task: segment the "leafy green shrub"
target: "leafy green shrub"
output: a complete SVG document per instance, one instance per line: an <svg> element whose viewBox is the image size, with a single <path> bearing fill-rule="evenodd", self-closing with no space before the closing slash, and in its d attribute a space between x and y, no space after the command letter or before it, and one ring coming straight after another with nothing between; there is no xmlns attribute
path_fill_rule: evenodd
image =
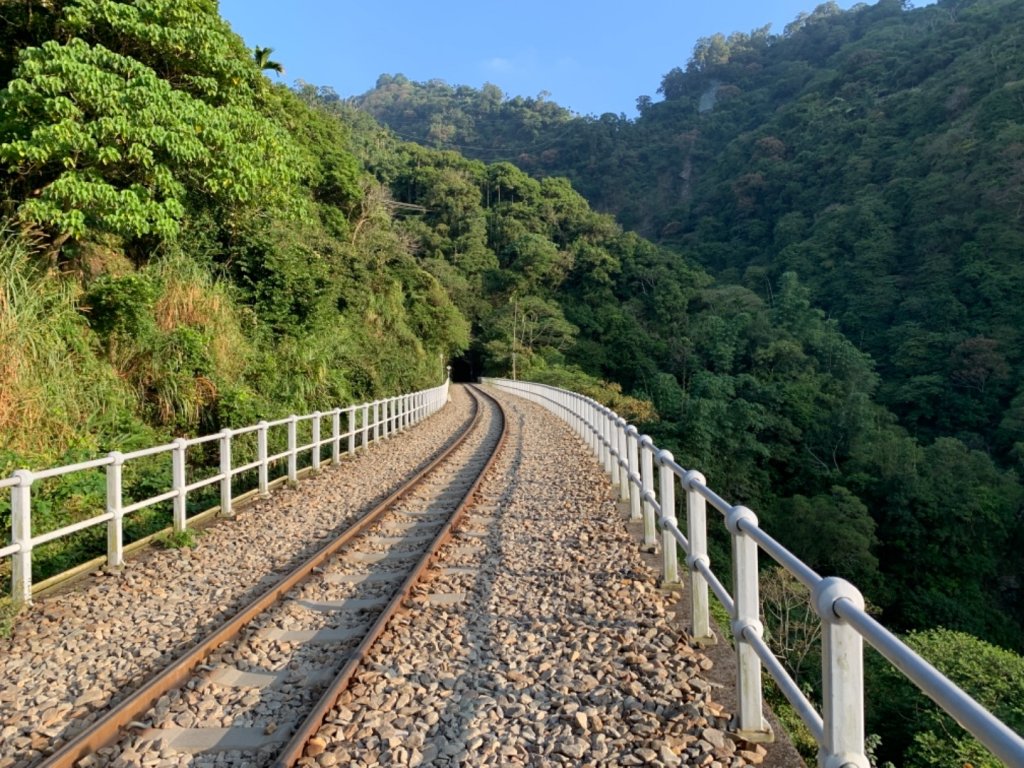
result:
<svg viewBox="0 0 1024 768"><path fill-rule="evenodd" d="M13 117L12 138L0 144L0 162L11 172L43 182L38 194L24 188L17 214L23 222L40 226L61 240L98 231L133 237L154 235L162 239L175 237L186 214L185 200L191 191L228 206L258 202L273 204L285 197L303 164L286 132L249 108L211 103L178 89L140 61L75 37L65 43L51 40L23 51L4 104ZM152 26L139 32L157 33Z"/></svg>
<svg viewBox="0 0 1024 768"><path fill-rule="evenodd" d="M999 768L1002 764L886 661L873 652L867 654L868 728L882 735L879 755L907 768L961 768L968 763L978 768ZM968 634L940 628L910 633L903 639L916 651L1017 733L1024 732L1024 657L985 642Z"/></svg>
<svg viewBox="0 0 1024 768"><path fill-rule="evenodd" d="M153 307L160 288L147 276L139 274L128 274L119 276L103 275L92 283L81 299L90 325L104 340L109 348L115 338L119 337L134 338L153 332Z"/></svg>
<svg viewBox="0 0 1024 768"><path fill-rule="evenodd" d="M620 384L599 379L575 367L562 366L550 367L535 362L527 371L524 377L530 380L570 390L588 396L614 410L628 421L642 424L656 421L658 416L652 403L643 399L624 394Z"/></svg>
<svg viewBox="0 0 1024 768"><path fill-rule="evenodd" d="M201 533L193 529L187 528L185 530L166 533L160 536L155 540L158 545L166 549L194 548L197 544L197 540Z"/></svg>

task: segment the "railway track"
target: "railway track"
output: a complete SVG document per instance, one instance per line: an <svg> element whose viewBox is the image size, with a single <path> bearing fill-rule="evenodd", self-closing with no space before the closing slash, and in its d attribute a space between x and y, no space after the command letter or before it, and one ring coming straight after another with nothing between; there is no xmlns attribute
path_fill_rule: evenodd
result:
<svg viewBox="0 0 1024 768"><path fill-rule="evenodd" d="M307 744L392 616L398 612L442 545L447 542L505 438L505 419L499 403L473 388L475 417L455 442L411 480L251 604L41 764L46 767L124 765L292 766L304 753ZM441 605L460 601L460 594L438 594L428 599Z"/></svg>

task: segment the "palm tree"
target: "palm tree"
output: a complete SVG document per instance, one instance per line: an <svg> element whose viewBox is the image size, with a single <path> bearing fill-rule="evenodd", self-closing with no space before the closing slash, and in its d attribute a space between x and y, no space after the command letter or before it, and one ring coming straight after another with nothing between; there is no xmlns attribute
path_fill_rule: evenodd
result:
<svg viewBox="0 0 1024 768"><path fill-rule="evenodd" d="M280 76L284 74L285 70L281 63L270 59L270 56L273 52L274 48L255 46L253 53L255 62L260 69L264 71L269 70L274 72Z"/></svg>

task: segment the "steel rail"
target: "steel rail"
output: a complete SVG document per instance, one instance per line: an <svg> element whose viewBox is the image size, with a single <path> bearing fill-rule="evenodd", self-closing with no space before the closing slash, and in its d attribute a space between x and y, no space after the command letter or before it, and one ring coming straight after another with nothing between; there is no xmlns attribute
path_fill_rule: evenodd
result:
<svg viewBox="0 0 1024 768"><path fill-rule="evenodd" d="M378 638L391 620L402 608L413 588L436 557L441 547L451 539L454 528L458 525L484 477L497 459L507 437L507 422L503 408L498 400L470 385L467 389L476 397L481 394L495 404L502 421L501 433L491 454L469 489L465 493L448 521L442 528L347 661L337 676L279 754L272 768L291 768L302 758L307 743L317 733L342 693L346 690L352 677L366 658ZM481 412L478 398L478 414Z"/></svg>
<svg viewBox="0 0 1024 768"><path fill-rule="evenodd" d="M461 446L479 423L482 416L481 400L476 397L473 419L450 445L376 506L357 520L332 541L326 544L264 593L253 600L218 628L145 683L105 715L93 723L41 763L39 768L72 768L79 760L117 741L122 731L153 707L161 696L187 682L194 675L193 669L219 646L240 636L245 626L254 618L282 599L292 589L357 535L373 524L397 501L424 481L427 476Z"/></svg>

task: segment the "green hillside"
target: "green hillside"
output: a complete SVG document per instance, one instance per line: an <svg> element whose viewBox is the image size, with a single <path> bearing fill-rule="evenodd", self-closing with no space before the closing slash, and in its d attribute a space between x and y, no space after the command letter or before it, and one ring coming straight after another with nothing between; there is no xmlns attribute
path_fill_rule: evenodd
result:
<svg viewBox="0 0 1024 768"><path fill-rule="evenodd" d="M794 271L811 292L812 302L838 321L843 333L878 362L879 397L911 432L927 441L952 435L1005 465L1021 468L1024 415L1021 273L1024 135L1024 6L1012 0L943 0L925 8L905 10L897 0L841 11L831 2L798 19L777 36L764 29L702 39L685 65L666 73L658 90L664 99L638 98L639 116L574 117L554 104L528 99L497 100L494 92L386 77L355 102L404 135L438 146L456 145L482 158L505 157L538 176L565 174L596 208L616 214L622 224L705 266L720 280L748 287L767 301L783 272Z"/></svg>
<svg viewBox="0 0 1024 768"><path fill-rule="evenodd" d="M821 137L786 112L842 87L817 62L836 62L881 32L993 20L995 36L1020 13L1009 3L975 3L909 12L885 3L843 14L820 9L781 39L760 34L709 40L698 64L665 77L665 101L645 104L642 118L579 119L543 99L503 99L500 93L386 78L359 105L375 100L410 118L396 130L443 145L472 139L481 157L406 142L328 87L275 85L267 49L250 50L224 23L213 0L56 0L39 4L0 0L0 214L0 348L18 351L0 359L0 474L282 416L434 384L449 361L461 375L518 375L586 391L640 424L685 465L699 467L723 496L757 509L766 527L815 568L855 580L887 623L900 630L949 629L929 646L953 658L994 642L992 658L1012 672L1022 646L1021 484L1012 468L1021 421L1007 405L1020 378L1010 249L1020 233L1000 195L1004 165L974 160L1006 157L1009 118L994 118L971 158L946 158L954 169L929 182L930 161L895 122L883 145L907 182L891 181L865 148L832 134L857 116L837 117ZM946 422L910 413L893 393L921 383L896 373L885 344L903 322L906 358L942 381ZM948 724L923 718L884 736L885 755L934 766L927 737ZM89 514L102 499L102 487L41 491L34 502L54 523ZM886 283L862 259L915 264L955 242L959 263ZM951 219L918 247L922 231L942 220L915 190L918 183L947 198ZM969 261L991 302L977 304L959 277ZM964 309L948 318L926 306L948 288ZM562 171L619 219L595 211L573 184L553 172ZM759 172L766 191L756 193L736 180ZM889 125L869 109L858 131ZM155 480L143 471L125 481L142 489ZM899 45L932 33L889 33ZM849 166L866 175L856 184L835 169ZM962 42L950 35L948 57L957 62ZM987 102L968 85L971 111ZM699 111L714 82L715 105ZM904 303L919 311L894 321ZM991 185L970 176L990 169ZM779 72L795 72L783 89Z"/></svg>

